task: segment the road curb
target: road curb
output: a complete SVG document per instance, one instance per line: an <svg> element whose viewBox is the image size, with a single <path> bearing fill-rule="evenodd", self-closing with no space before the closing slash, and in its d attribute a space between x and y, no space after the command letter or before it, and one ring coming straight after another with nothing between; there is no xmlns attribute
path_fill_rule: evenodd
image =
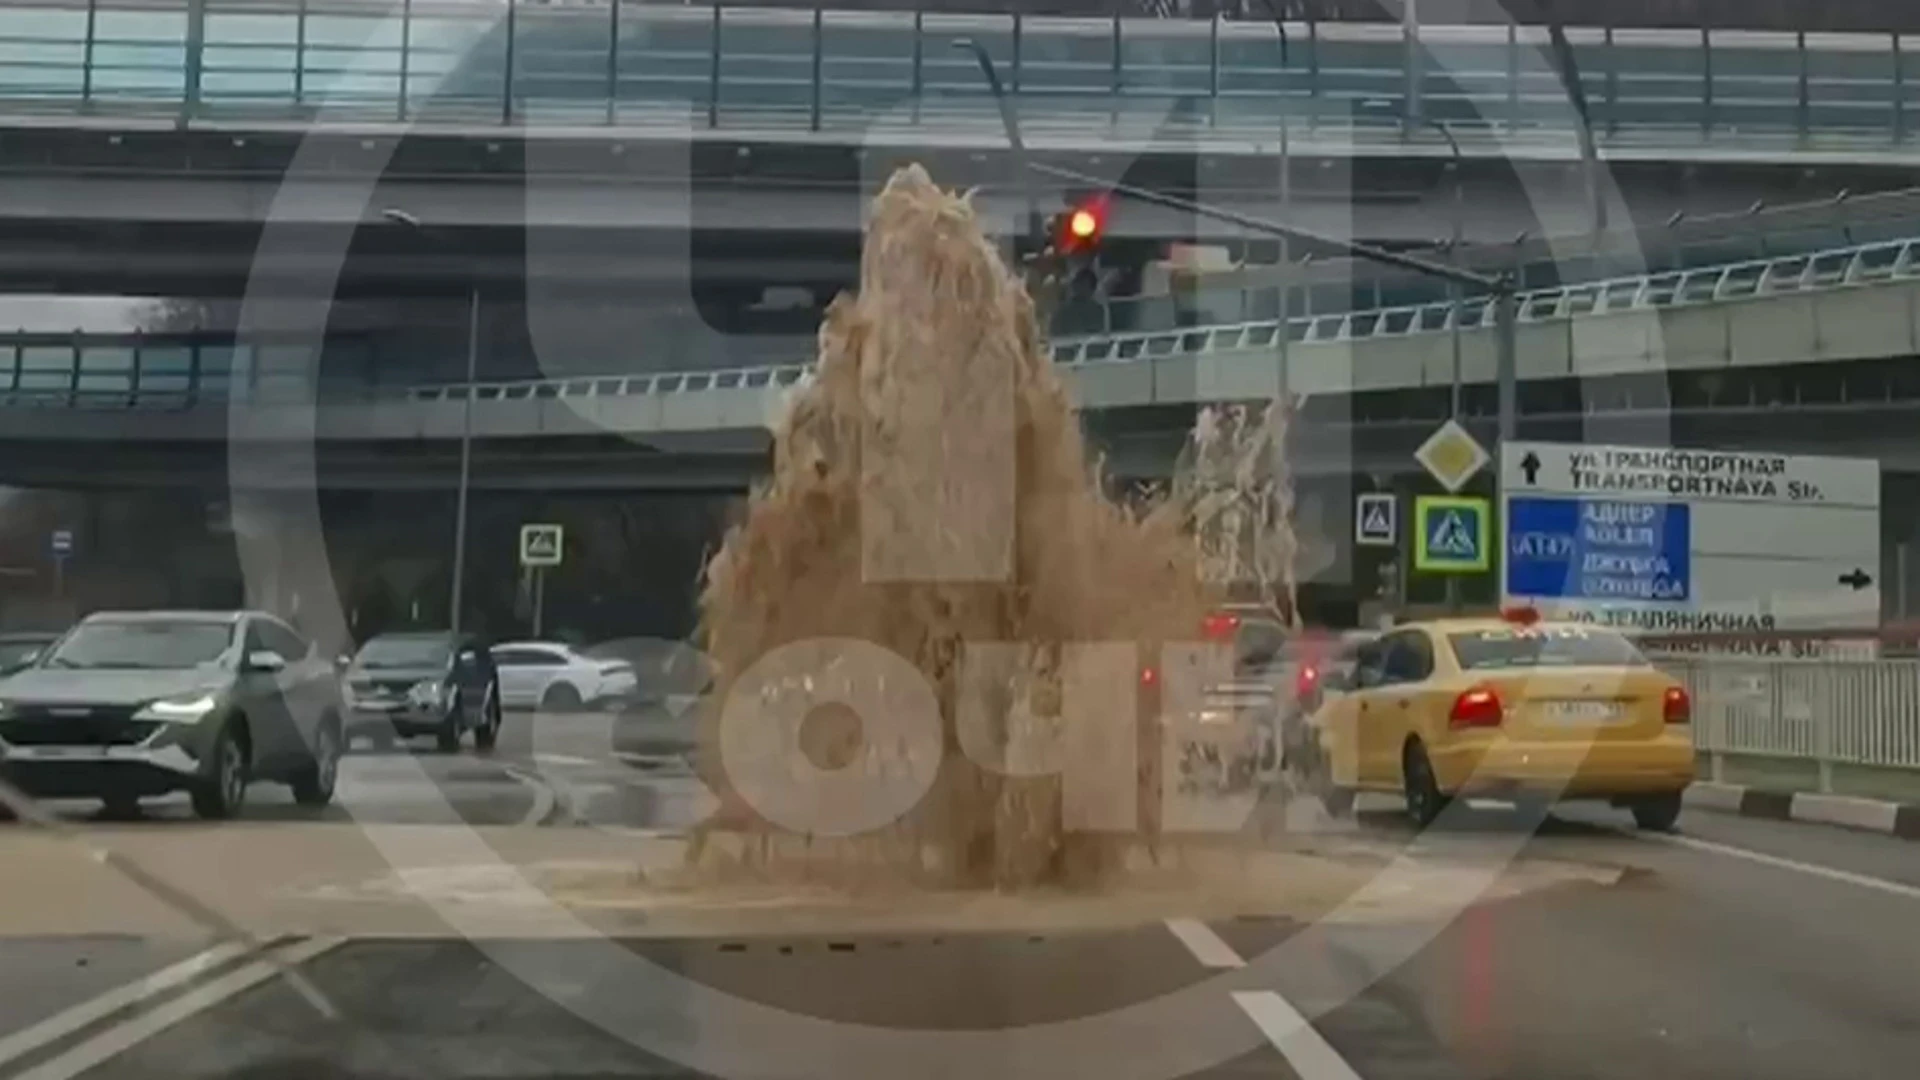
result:
<svg viewBox="0 0 1920 1080"><path fill-rule="evenodd" d="M1910 840L1920 840L1920 805L1829 794L1784 792L1720 783L1698 782L1690 786L1685 795L1687 805L1751 817L1825 824L1868 831Z"/></svg>

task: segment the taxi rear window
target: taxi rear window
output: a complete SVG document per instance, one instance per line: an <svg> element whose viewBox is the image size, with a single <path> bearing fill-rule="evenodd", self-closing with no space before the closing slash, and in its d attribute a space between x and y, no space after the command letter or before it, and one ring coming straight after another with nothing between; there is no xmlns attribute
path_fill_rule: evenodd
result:
<svg viewBox="0 0 1920 1080"><path fill-rule="evenodd" d="M1556 666L1646 666L1649 662L1630 641L1610 630L1576 627L1504 627L1449 634L1448 640L1462 669L1475 670Z"/></svg>

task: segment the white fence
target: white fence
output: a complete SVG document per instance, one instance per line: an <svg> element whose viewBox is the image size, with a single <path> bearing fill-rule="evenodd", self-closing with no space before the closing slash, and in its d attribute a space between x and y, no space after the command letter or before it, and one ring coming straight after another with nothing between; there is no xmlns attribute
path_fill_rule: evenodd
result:
<svg viewBox="0 0 1920 1080"><path fill-rule="evenodd" d="M1810 760L1819 763L1822 789L1830 788L1832 765L1857 765L1920 770L1920 660L1778 662L1702 658L1661 662L1688 686L1694 702L1694 735L1697 748L1707 754L1732 754Z"/></svg>

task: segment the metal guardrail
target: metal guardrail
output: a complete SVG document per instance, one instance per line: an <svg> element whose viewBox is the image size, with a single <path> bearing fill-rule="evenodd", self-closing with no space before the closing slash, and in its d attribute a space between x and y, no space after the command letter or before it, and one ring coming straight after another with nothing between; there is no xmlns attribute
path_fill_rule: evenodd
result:
<svg viewBox="0 0 1920 1080"><path fill-rule="evenodd" d="M1654 273L1526 292L1519 297L1520 322L1535 323L1577 316L1642 311L1841 288L1898 279L1920 279L1920 238L1678 272ZM674 393L787 386L799 380L811 365L797 363L756 368L619 377L530 380L478 384L472 388L475 400L520 400ZM1135 363L1171 356L1207 356L1277 348L1282 324L1275 320L1147 333L1102 335L1056 341L1052 347L1055 361L1067 367ZM1290 319L1286 326L1292 342L1354 342L1451 331L1456 317L1454 304L1436 304ZM1461 330L1492 325L1492 300L1477 297L1457 308ZM463 401L467 389L456 384L413 388L408 396L417 401Z"/></svg>
<svg viewBox="0 0 1920 1080"><path fill-rule="evenodd" d="M1272 23L659 6L632 0L569 7L513 0L484 4L434 0L32 0L0 6L0 104L14 112L165 115L179 120L349 118L425 123L638 126L695 122L708 128L853 133L874 126L997 132L998 116L968 59L947 46L962 36L980 41L1001 62L1035 136L1098 137L1106 131L1168 127L1270 139L1284 111L1310 130L1322 124L1441 144L1401 118L1422 117L1493 135L1476 152L1530 131L1566 131L1573 118L1537 27L1423 25L1412 40L1396 24L1289 23L1286 61ZM1910 140L1920 108L1920 36L1571 28L1568 32L1601 140L1750 144L1755 138L1896 144Z"/></svg>
<svg viewBox="0 0 1920 1080"><path fill-rule="evenodd" d="M1920 660L1776 662L1716 658L1661 662L1663 666L1687 684L1695 702L1694 739L1700 753L1807 760L1818 764L1821 789L1832 790L1831 767L1848 765L1920 770Z"/></svg>

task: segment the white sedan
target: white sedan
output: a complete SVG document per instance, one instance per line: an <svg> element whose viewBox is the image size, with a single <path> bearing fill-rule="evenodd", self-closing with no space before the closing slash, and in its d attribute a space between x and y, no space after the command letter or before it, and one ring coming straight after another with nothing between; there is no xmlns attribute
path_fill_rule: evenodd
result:
<svg viewBox="0 0 1920 1080"><path fill-rule="evenodd" d="M509 642L494 646L491 652L498 670L502 704L513 709L535 707L550 711L569 711L586 705L632 697L637 689L637 677L631 664L620 660L598 659L581 654L569 645L552 642Z"/></svg>

